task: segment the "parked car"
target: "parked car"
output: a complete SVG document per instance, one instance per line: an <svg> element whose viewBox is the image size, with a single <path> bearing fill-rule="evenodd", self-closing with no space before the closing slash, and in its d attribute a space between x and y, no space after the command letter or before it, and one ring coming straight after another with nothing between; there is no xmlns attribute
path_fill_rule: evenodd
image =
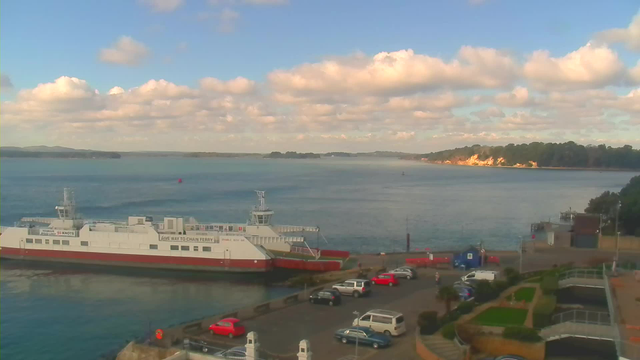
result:
<svg viewBox="0 0 640 360"><path fill-rule="evenodd" d="M396 269L395 269L388 272L388 273L396 275L396 277L409 279L409 280L413 279L417 279L417 273L414 268L406 267L401 267Z"/></svg>
<svg viewBox="0 0 640 360"><path fill-rule="evenodd" d="M457 291L460 296L460 301L464 301L468 300L473 297L473 292L472 288L468 287L454 285L454 289Z"/></svg>
<svg viewBox="0 0 640 360"><path fill-rule="evenodd" d="M342 342L344 344L351 343L355 343L357 338L359 344L367 345L371 345L374 349L378 349L380 347L386 347L391 344L391 340L389 336L383 334L377 333L371 329L361 326L357 326L344 329L340 329L335 332L335 338Z"/></svg>
<svg viewBox="0 0 640 360"><path fill-rule="evenodd" d="M494 360L528 360L524 358L519 356L513 355L503 355L505 356L500 356L495 358Z"/></svg>
<svg viewBox="0 0 640 360"><path fill-rule="evenodd" d="M470 287L474 289L476 288L478 283L481 280L471 278L464 281L458 281L453 284L456 285L460 285Z"/></svg>
<svg viewBox="0 0 640 360"><path fill-rule="evenodd" d="M382 285L395 286L399 285L399 283L397 279L395 274L387 273L383 273L371 279L371 282L377 285Z"/></svg>
<svg viewBox="0 0 640 360"><path fill-rule="evenodd" d="M332 306L341 304L341 294L336 290L330 289L332 290L324 290L311 294L309 298L310 303L315 304L324 304Z"/></svg>
<svg viewBox="0 0 640 360"><path fill-rule="evenodd" d="M245 327L238 322L241 320L234 318L225 318L214 324L209 327L211 334L216 334L226 336L233 338L245 334Z"/></svg>
<svg viewBox="0 0 640 360"><path fill-rule="evenodd" d="M238 346L240 347L235 347L230 349L221 351L214 354L214 356L220 357L226 359L232 359L243 360L247 359L247 354L246 347L244 346Z"/></svg>
<svg viewBox="0 0 640 360"><path fill-rule="evenodd" d="M356 298L362 296L371 294L371 283L369 280L357 279L351 279L334 285L331 287L342 294L351 295Z"/></svg>
<svg viewBox="0 0 640 360"><path fill-rule="evenodd" d="M375 309L376 310L370 310L359 318L354 319L352 325L355 326L367 327L377 332L383 333L388 336L399 336L406 332L406 327L403 314L395 311Z"/></svg>
<svg viewBox="0 0 640 360"><path fill-rule="evenodd" d="M472 271L469 273L461 277L462 282L463 281L467 281L471 279L484 280L493 281L499 278L499 274L497 271L479 270L475 270L477 271Z"/></svg>

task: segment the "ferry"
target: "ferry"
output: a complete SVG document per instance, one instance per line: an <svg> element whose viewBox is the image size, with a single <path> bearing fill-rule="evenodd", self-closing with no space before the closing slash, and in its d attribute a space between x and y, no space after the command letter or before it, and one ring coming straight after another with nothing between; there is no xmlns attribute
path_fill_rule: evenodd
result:
<svg viewBox="0 0 640 360"><path fill-rule="evenodd" d="M10 259L69 262L76 263L173 269L239 272L266 272L272 270L276 259L271 250L288 252L301 249L313 253L312 249L306 244L304 235L287 237L287 233L319 232L319 228L310 226L275 226L270 223L275 212L266 206L265 191L256 191L259 203L251 211L250 220L245 223L199 223L193 218L165 216L159 223L149 216L129 216L126 222L103 220L86 220L76 215L76 204L73 190L65 187L62 202L56 208L58 218L24 218L12 227L3 227L0 237L0 257Z"/></svg>

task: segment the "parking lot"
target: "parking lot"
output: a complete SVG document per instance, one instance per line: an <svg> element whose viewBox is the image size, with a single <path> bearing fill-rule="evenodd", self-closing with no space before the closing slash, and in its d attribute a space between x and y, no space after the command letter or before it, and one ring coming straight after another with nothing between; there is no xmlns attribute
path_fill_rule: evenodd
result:
<svg viewBox="0 0 640 360"><path fill-rule="evenodd" d="M397 311L403 313L405 318L407 333L399 337L393 337L391 348L375 350L371 347L359 346L358 350L359 354L358 359L401 359L406 360L416 358L413 334L416 328L416 322L419 312L427 310L443 310L444 306L435 300L437 290L434 279L435 270L421 269L417 280L401 280L400 286L394 287L372 285L373 289L370 296L358 298L343 296L341 305L332 307L327 305L313 305L306 301L294 306L273 312L243 322L248 331L256 331L259 335L259 342L263 351L276 355L293 355L297 353L299 341L305 339L310 341L311 349L316 359L338 359L355 354L355 344L344 345L334 339L334 333L337 329L349 327L356 316L352 312L357 311L361 314L373 309L384 309ZM245 337L232 339L206 334L200 338L215 346L225 347L245 345ZM442 284L450 284L459 278L454 275L442 275Z"/></svg>

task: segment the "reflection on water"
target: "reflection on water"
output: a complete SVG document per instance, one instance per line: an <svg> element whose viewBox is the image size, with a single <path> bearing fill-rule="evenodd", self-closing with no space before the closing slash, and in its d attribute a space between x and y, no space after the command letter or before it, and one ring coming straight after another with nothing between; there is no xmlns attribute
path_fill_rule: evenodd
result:
<svg viewBox="0 0 640 360"><path fill-rule="evenodd" d="M104 352L124 344L125 340L140 336L152 329L206 316L253 304L292 293L294 289L266 287L264 276L252 274L220 274L143 270L127 268L109 268L88 266L10 261L0 262L0 302L2 306L2 315L0 319L2 355L4 359L32 359L41 355L42 349L48 349L46 359L95 358Z"/></svg>

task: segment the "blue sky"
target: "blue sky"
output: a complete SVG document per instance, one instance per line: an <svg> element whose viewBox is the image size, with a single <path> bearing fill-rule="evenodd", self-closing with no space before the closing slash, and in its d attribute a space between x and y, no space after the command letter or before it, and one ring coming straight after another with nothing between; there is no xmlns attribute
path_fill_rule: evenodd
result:
<svg viewBox="0 0 640 360"><path fill-rule="evenodd" d="M637 88L634 78L622 80L637 65L640 54L619 38L595 36L605 30L630 28L640 7L636 1L541 1L533 2L500 0L402 1L322 1L226 0L71 1L55 2L27 1L3 1L0 7L0 70L13 86L3 88L2 99L9 102L10 121L3 123L3 143L30 145L41 142L60 145L70 130L80 138L79 129L103 130L115 136L140 140L120 145L147 147L170 129L182 135L189 133L183 126L172 127L170 123L183 124L177 117L137 114L137 120L159 126L158 134L142 134L122 123L123 119L110 119L110 124L99 123L105 116L84 114L76 119L46 122L52 131L51 137L26 135L29 126L36 126L32 115L34 99L29 92L40 84L53 83L62 76L79 79L103 95L116 86L126 90L139 87L153 79L198 90L201 78L210 77L225 81L241 77L256 83L251 95L217 91L219 97L233 96L244 111L256 104L269 109L263 111L257 125L246 115L195 110L211 112L213 117L199 125L214 137L275 138L267 147L281 148L286 141L279 123L298 139L310 140L314 145L294 144L295 149L345 148L345 143L322 142L348 133L350 147L359 142L363 148L382 146L385 135L407 141L390 146L399 149L420 149L449 147L435 135L492 133L491 141L535 138L553 140L554 129L565 133L558 140L590 140L637 141L635 103L612 108L626 113L623 124L601 117L602 126L581 127L553 129L549 122L560 122L551 103L543 109L524 106L501 108L507 118L519 111L531 116L544 114L546 126L512 127L513 121L506 127L495 127L498 120L484 129L470 113L499 105L488 101L474 101L473 96L494 96L520 86L527 88L531 98L549 99L550 94L558 91L589 100L597 99L588 91L603 91L623 96ZM548 83L532 86L532 77L516 75L505 84L467 87L445 83L402 92L402 96L432 96L453 91L466 97L466 103L444 110L448 115L437 125L412 125L409 114L390 114L378 111L367 116L378 120L343 126L339 119L308 119L311 115L295 107L326 105L346 111L363 103L370 94L362 90L361 98L342 103L324 98L308 98L310 89L286 88L286 93L307 98L303 105L272 101L272 95L287 87L280 82L277 88L268 75L278 69L305 78L295 71L304 63L321 64L329 58L348 63L356 52L369 59L379 53L412 49L415 54L428 56L449 63L456 59L462 46L493 49L509 56L523 69L534 50L547 50L551 59L561 59L596 38L606 38L604 45L626 69L612 72L602 80L566 78L580 84L566 87ZM102 49L112 48L122 36L130 37L146 49L146 55L135 65L101 61L99 55ZM215 125L222 119L230 116L245 124L237 129ZM332 87L319 91L345 97L353 97L354 91ZM94 111L113 111L117 105L110 103ZM155 11L158 6L175 6L171 11ZM615 101L599 93L599 103ZM367 143L362 139L371 134L378 140ZM86 110L86 104L76 103L75 111ZM208 151L207 144L198 144L198 150ZM456 138L450 145L464 144L463 140ZM465 128L460 117L470 117ZM105 141L94 142L102 147L109 147ZM165 99L167 95L157 93L155 99ZM216 97L206 94L207 103ZM415 111L432 111L426 106ZM59 86L49 91L65 91ZM170 97L174 103L184 98ZM389 97L378 99L383 104Z"/></svg>

